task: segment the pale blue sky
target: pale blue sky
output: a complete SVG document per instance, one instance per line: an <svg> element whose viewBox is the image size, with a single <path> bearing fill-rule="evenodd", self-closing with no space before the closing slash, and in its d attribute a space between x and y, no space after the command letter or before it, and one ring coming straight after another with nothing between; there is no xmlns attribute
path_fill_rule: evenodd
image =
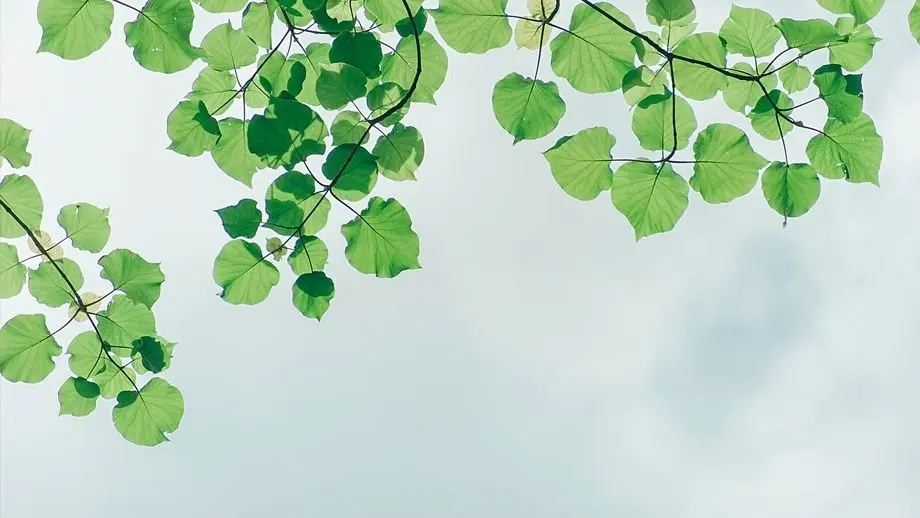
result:
<svg viewBox="0 0 920 518"><path fill-rule="evenodd" d="M0 383L0 510L1 518L195 517L488 518L735 518L914 518L920 514L919 331L914 310L920 248L912 224L920 215L916 153L920 48L907 34L907 0L892 0L872 26L884 38L865 72L866 107L886 140L880 188L826 181L818 206L784 230L758 190L729 205L707 206L696 194L676 231L639 242L605 195L588 204L568 197L556 186L540 153L560 136L600 123L609 126L623 155L636 149L620 94L590 97L562 88L569 112L551 137L514 146L490 113L491 88L509 70L531 74L534 54L509 48L480 57L449 52L450 70L436 107L414 106L409 117L425 136L426 157L417 183L380 186L404 202L422 239L422 269L388 281L360 275L344 261L338 227L348 216L340 210L325 231L338 293L322 324L304 319L291 305L288 277L260 307L235 307L221 302L211 276L212 260L226 239L212 210L246 197L260 198L271 175L262 171L253 192L223 175L207 155L193 160L166 150L165 117L186 92L199 67L168 77L141 70L122 41L123 10L103 51L77 63L34 52L40 37L33 0L0 0L0 114L33 129L31 174L43 192L49 224L60 205L81 200L112 208L112 247L129 247L162 264L168 279L158 306L158 330L179 344L168 379L184 391L187 415L170 443L151 449L129 445L112 427L108 404L89 418L57 417L56 390L67 374L65 363L42 385ZM810 17L821 14L815 1L749 0L778 16ZM698 1L703 29L716 29L728 12L729 1ZM41 310L22 296L2 303L2 317ZM713 101L695 108L701 123L726 117ZM639 21L644 1L616 2ZM792 138L793 153L800 157L807 134ZM758 149L775 159L778 149L758 141Z"/></svg>

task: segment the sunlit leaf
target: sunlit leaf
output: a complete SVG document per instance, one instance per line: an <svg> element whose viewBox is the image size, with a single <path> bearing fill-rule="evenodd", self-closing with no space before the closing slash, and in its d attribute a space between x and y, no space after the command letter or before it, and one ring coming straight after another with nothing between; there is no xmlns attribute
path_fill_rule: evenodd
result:
<svg viewBox="0 0 920 518"><path fill-rule="evenodd" d="M161 378L153 378L138 392L123 392L118 395L118 403L113 409L112 415L115 427L124 438L133 443L144 446L154 446L168 440L165 434L177 431L184 412L184 400L179 390Z"/></svg>
<svg viewBox="0 0 920 518"><path fill-rule="evenodd" d="M25 128L16 122L5 118L0 118L0 166L2 166L3 159L14 168L24 167L30 165L32 156L27 150L27 146L29 141L31 130Z"/></svg>
<svg viewBox="0 0 920 518"><path fill-rule="evenodd" d="M613 176L611 191L612 201L615 207L627 218L634 229L637 240L650 235L672 230L688 205L689 186L686 180L675 172L670 164L655 164L639 162L630 162L619 167Z"/></svg>
<svg viewBox="0 0 920 518"><path fill-rule="evenodd" d="M194 12L189 0L148 0L135 20L125 25L126 42L128 46L134 49L134 57L141 66L151 71L165 73L174 73L188 68L201 54L200 50L191 45L189 38L193 26Z"/></svg>
<svg viewBox="0 0 920 518"><path fill-rule="evenodd" d="M100 49L111 36L111 28L114 18L114 8L110 0L40 0L38 4L38 21L42 28L42 36L38 51L51 53L66 59L74 60L81 59Z"/></svg>
<svg viewBox="0 0 920 518"><path fill-rule="evenodd" d="M292 303L304 316L320 320L328 309L335 293L333 281L321 271L300 275L295 281L292 287Z"/></svg>
<svg viewBox="0 0 920 518"><path fill-rule="evenodd" d="M868 182L877 185L883 150L883 143L871 118L863 113L847 124L835 119L829 119L823 129L824 133L814 136L809 142L806 149L807 156L816 170L823 176L830 179L846 178L849 182L858 183Z"/></svg>
<svg viewBox="0 0 920 518"><path fill-rule="evenodd" d="M394 181L415 180L415 172L423 161L425 153L425 146L420 132L416 128L396 123L388 134L379 137L373 149L372 153L376 158L379 172L386 177Z"/></svg>
<svg viewBox="0 0 920 518"><path fill-rule="evenodd" d="M48 329L44 315L40 314L17 315L7 320L0 330L0 375L12 382L38 383L47 377L54 369L54 358L60 355L62 350Z"/></svg>
<svg viewBox="0 0 920 518"><path fill-rule="evenodd" d="M108 241L111 231L108 216L108 209L102 209L87 203L78 203L62 207L57 218L58 224L64 229L75 248L94 253L100 252L105 246Z"/></svg>
<svg viewBox="0 0 920 518"><path fill-rule="evenodd" d="M222 287L221 297L226 301L232 304L257 304L265 300L273 287L279 282L280 275L276 267L263 259L262 252L257 244L238 239L229 242L220 251L215 261L213 275L215 282Z"/></svg>
<svg viewBox="0 0 920 518"><path fill-rule="evenodd" d="M29 230L37 230L41 227L42 214L44 205L40 194L33 180L28 176L13 174L7 174L0 182L0 199L13 211ZM17 238L27 235L26 229L11 215L6 210L0 209L0 238Z"/></svg>
<svg viewBox="0 0 920 518"><path fill-rule="evenodd" d="M559 94L556 83L526 78L516 73L511 73L497 83L493 89L492 100L493 111L500 125L514 137L514 144L526 139L536 139L545 136L555 129L565 112L566 106Z"/></svg>
<svg viewBox="0 0 920 518"><path fill-rule="evenodd" d="M764 195L770 207L784 217L798 217L805 214L817 201L820 194L820 181L816 171L811 165L799 163L795 164L786 164L782 162L773 162L764 170L761 181Z"/></svg>
<svg viewBox="0 0 920 518"><path fill-rule="evenodd" d="M552 174L558 185L568 194L577 199L586 201L595 199L600 193L609 189L611 185L612 173L610 165L612 159L611 150L615 143L615 139L605 127L592 127L580 131L574 135L562 137L550 148L543 153L550 166Z"/></svg>
<svg viewBox="0 0 920 518"><path fill-rule="evenodd" d="M341 231L346 240L345 255L350 264L359 272L385 278L393 277L406 270L418 269L419 242L418 235L411 229L411 220L405 209L399 202L392 198L385 200L379 197L374 197L369 200L367 208L362 211L360 216L342 226Z"/></svg>
<svg viewBox="0 0 920 518"><path fill-rule="evenodd" d="M70 377L63 383L58 392L58 399L60 407L59 415L71 415L77 417L82 417L90 414L96 407L96 402L100 394L100 387L95 383L88 381L83 378L78 378Z"/></svg>
<svg viewBox="0 0 920 518"><path fill-rule="evenodd" d="M504 46L511 40L512 29L505 15L508 0L441 0L437 9L430 11L435 20L439 34L448 46L461 53L484 53L490 50Z"/></svg>
<svg viewBox="0 0 920 518"><path fill-rule="evenodd" d="M759 172L768 162L753 150L747 136L739 129L728 124L714 123L701 131L694 144L694 153L696 161L694 165L694 174L688 183L709 203L724 203L749 193L757 181Z"/></svg>
<svg viewBox="0 0 920 518"><path fill-rule="evenodd" d="M215 211L221 219L222 226L230 238L245 237L250 238L254 237L262 222L262 212L258 209L256 200L248 199L242 199L237 204L221 208Z"/></svg>
<svg viewBox="0 0 920 518"><path fill-rule="evenodd" d="M98 263L102 268L101 277L111 282L114 290L123 292L127 297L150 308L159 298L162 284L166 280L158 263L148 262L136 253L126 249L116 249L99 259Z"/></svg>
<svg viewBox="0 0 920 518"><path fill-rule="evenodd" d="M21 263L16 247L5 243L0 243L0 299L7 299L18 295L21 291L26 282L27 267Z"/></svg>

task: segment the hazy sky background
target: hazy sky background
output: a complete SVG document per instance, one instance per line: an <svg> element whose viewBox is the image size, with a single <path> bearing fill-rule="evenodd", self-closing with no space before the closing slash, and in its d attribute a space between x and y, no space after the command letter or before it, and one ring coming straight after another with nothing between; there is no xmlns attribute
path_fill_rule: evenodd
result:
<svg viewBox="0 0 920 518"><path fill-rule="evenodd" d="M866 107L886 141L880 188L826 181L817 207L784 230L757 188L731 205L706 205L696 193L675 232L635 243L629 225L604 195L590 204L571 199L555 184L540 153L560 136L603 123L617 136L620 156L637 150L621 95L580 95L560 81L568 112L556 132L541 141L514 146L491 114L492 85L511 70L531 75L536 54L511 47L480 57L449 52L450 68L436 107L414 105L408 118L425 136L426 156L417 184L381 184L405 204L421 237L423 269L387 281L359 274L345 262L339 226L348 216L340 209L321 235L329 245L337 298L321 324L303 318L290 304L290 271L266 302L253 308L222 303L211 277L213 258L227 239L213 210L247 197L261 199L272 174L263 170L253 191L223 175L207 154L194 160L168 151L164 121L202 65L170 77L143 71L124 44L125 9L118 9L112 38L101 51L78 63L35 52L40 39L35 0L0 0L0 113L32 129L30 174L43 192L49 230L60 206L80 200L111 208L112 247L127 247L162 265L167 278L156 315L159 332L180 344L167 378L185 393L186 415L171 442L152 449L130 445L114 430L107 401L89 418L58 417L57 387L69 375L64 356L53 376L38 386L0 382L0 514L4 518L195 517L494 518L769 518L914 518L920 514L920 331L915 311L920 250L914 224L920 217L917 166L920 48L908 35L906 0L892 0L872 26L883 39L865 73ZM814 0L748 0L778 17L822 15ZM729 1L699 1L701 29L716 30L729 11ZM725 114L717 100L695 107L701 128L710 120L745 121ZM2 303L2 318L41 309L24 296ZM642 24L643 0L615 2ZM791 141L795 156L802 157L808 135L798 130ZM757 149L775 160L780 149L757 141ZM196 28L195 43L220 17ZM94 278L86 287L103 293L105 284Z"/></svg>

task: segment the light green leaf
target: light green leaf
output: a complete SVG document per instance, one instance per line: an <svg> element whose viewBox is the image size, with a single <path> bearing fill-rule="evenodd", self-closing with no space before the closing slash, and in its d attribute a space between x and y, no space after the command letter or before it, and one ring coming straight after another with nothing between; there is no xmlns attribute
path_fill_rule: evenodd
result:
<svg viewBox="0 0 920 518"><path fill-rule="evenodd" d="M38 230L41 225L43 206L43 201L35 184L31 178L25 175L7 174L0 182L0 198L18 217L31 230ZM6 210L0 209L0 238L17 238L25 236L27 232Z"/></svg>
<svg viewBox="0 0 920 518"><path fill-rule="evenodd" d="M726 47L729 53L738 53L747 57L765 57L773 54L776 44L781 37L780 31L776 28L774 19L766 12L759 9L741 7L736 5L732 5L729 18L722 26L718 35L726 41Z"/></svg>
<svg viewBox="0 0 920 518"><path fill-rule="evenodd" d="M249 122L244 123L238 118L227 118L219 121L219 127L221 134L220 139L211 151L211 155L217 165L224 173L247 186L252 188L252 179L255 173L264 166L262 160L250 151L247 142Z"/></svg>
<svg viewBox="0 0 920 518"><path fill-rule="evenodd" d="M837 14L850 14L854 16L857 24L863 24L875 17L884 5L885 0L818 0L819 5L831 12Z"/></svg>
<svg viewBox="0 0 920 518"><path fill-rule="evenodd" d="M371 111L369 118L374 119L379 118L391 110L396 110L382 120L379 124L383 126L391 126L400 120L408 112L409 106L408 102L402 102L406 95L406 91L396 83L384 82L374 87L367 95L367 103L368 107Z"/></svg>
<svg viewBox="0 0 920 518"><path fill-rule="evenodd" d="M821 185L816 171L811 165L800 163L788 165L782 162L774 162L764 170L761 181L764 195L770 207L784 217L798 217L804 215L816 202L820 194Z"/></svg>
<svg viewBox="0 0 920 518"><path fill-rule="evenodd" d="M82 417L90 414L96 407L96 402L100 394L100 387L95 383L88 381L83 378L78 378L70 377L63 383L58 392L58 399L60 407L59 415L71 415L77 417Z"/></svg>
<svg viewBox="0 0 920 518"><path fill-rule="evenodd" d="M319 321L329 308L331 301L334 296L334 282L322 272L318 271L301 275L296 279L292 287L292 301L294 306L305 316Z"/></svg>
<svg viewBox="0 0 920 518"><path fill-rule="evenodd" d="M666 95L657 94L648 97L638 104L633 114L632 123L632 129L639 141L640 146L651 151L662 150L683 149L689 145L689 140L697 127L697 123L691 107L687 101L680 97L674 97L669 91ZM677 141L675 145L674 139L675 119Z"/></svg>
<svg viewBox="0 0 920 518"><path fill-rule="evenodd" d="M369 194L377 182L377 167L376 158L363 147L355 144L346 144L335 148L329 153L322 167L322 172L327 179L334 182L333 193L346 201L359 201Z"/></svg>
<svg viewBox="0 0 920 518"><path fill-rule="evenodd" d="M797 20L783 18L776 24L789 48L798 48L802 53L826 46L831 43L842 42L845 36L840 35L836 28L827 21L822 19Z"/></svg>
<svg viewBox="0 0 920 518"><path fill-rule="evenodd" d="M434 95L444 82L446 77L448 62L447 54L430 33L425 32L420 35L418 44L421 48L422 64L422 71L419 77L416 89L413 93L411 100L415 102L435 104ZM414 36L401 38L394 52L385 55L381 64L383 81L396 83L404 89L408 91L415 77L418 59L418 53Z"/></svg>
<svg viewBox="0 0 920 518"><path fill-rule="evenodd" d="M559 94L557 85L552 82L545 82L524 77L516 73L512 73L496 83L492 96L493 111L500 125L514 137L513 145L525 139L536 139L545 136L555 129L565 112L566 106Z"/></svg>
<svg viewBox="0 0 920 518"><path fill-rule="evenodd" d="M257 2L250 2L243 11L242 24L242 30L259 46L268 49L272 48L272 38L271 31L273 22L272 9L267 3Z"/></svg>
<svg viewBox="0 0 920 518"><path fill-rule="evenodd" d="M328 260L328 249L324 242L316 236L306 236L298 239L291 254L288 257L288 263L295 274L301 275L323 270Z"/></svg>
<svg viewBox="0 0 920 518"><path fill-rule="evenodd" d="M204 53L203 59L207 62L210 68L220 71L231 71L255 63L259 47L241 30L234 29L229 21L215 27L209 31L202 41L201 48Z"/></svg>
<svg viewBox="0 0 920 518"><path fill-rule="evenodd" d="M18 295L21 291L26 281L27 268L20 261L16 247L5 243L0 243L0 299L7 299Z"/></svg>
<svg viewBox="0 0 920 518"><path fill-rule="evenodd" d="M706 100L715 96L725 85L727 80L726 76L719 71L703 66L677 59L673 62L675 80L678 91L688 98L696 100ZM697 33L684 38L674 51L678 55L708 63L719 68L725 68L727 51L724 43L720 36L714 33Z"/></svg>
<svg viewBox="0 0 920 518"><path fill-rule="evenodd" d="M360 216L342 226L341 231L347 242L345 253L347 259L352 266L361 273L372 274L382 278L391 278L406 270L418 269L419 242L418 235L411 229L411 220L405 209L399 202L392 198L385 200L379 197L372 197Z"/></svg>
<svg viewBox="0 0 920 518"><path fill-rule="evenodd" d="M776 108L780 109L787 115L792 112L790 110L794 105L793 101L784 93L777 88L769 92L769 96L762 95L748 115L754 130L763 137L772 140L779 140L793 129L792 123L777 113Z"/></svg>
<svg viewBox="0 0 920 518"><path fill-rule="evenodd" d="M118 294L112 299L107 308L98 314L98 325L99 333L104 341L113 346L113 352L121 356L130 356L132 342L145 336L152 336L156 335L155 322L155 317L148 307L143 304L135 302L123 294Z"/></svg>
<svg viewBox="0 0 920 518"><path fill-rule="evenodd" d="M230 238L244 237L251 238L255 236L262 221L262 212L258 209L256 200L248 199L242 199L235 205L224 207L215 211L221 219L222 226Z"/></svg>
<svg viewBox="0 0 920 518"><path fill-rule="evenodd" d="M186 95L186 99L193 101L201 101L205 103L208 112L212 115L218 115L225 112L233 104L232 100L237 97L237 85L232 74L227 71L217 71L210 68L205 68L199 74L192 86L192 91Z"/></svg>
<svg viewBox="0 0 920 518"><path fill-rule="evenodd" d="M126 249L116 249L99 259L98 263L102 268L101 277L111 282L114 290L123 292L127 297L150 308L159 298L162 284L165 278L158 263L150 263L134 252Z"/></svg>
<svg viewBox="0 0 920 518"><path fill-rule="evenodd" d="M278 52L273 53L269 52L259 57L255 68L259 71L257 76L249 86L244 99L246 106L253 108L265 108L273 98L280 97L287 85L280 80L286 61L284 55Z"/></svg>
<svg viewBox="0 0 920 518"><path fill-rule="evenodd" d="M508 44L512 35L511 25L505 15L508 0L441 0L437 9L429 11L434 17L439 34L448 46L461 53L484 53Z"/></svg>
<svg viewBox="0 0 920 518"><path fill-rule="evenodd" d="M28 287L30 292L39 303L55 308L70 303L74 298L74 292L82 288L84 281L82 273L78 264L70 259L63 258L57 260L53 263L49 261L41 263L38 268L29 271Z"/></svg>
<svg viewBox="0 0 920 518"><path fill-rule="evenodd" d="M160 378L153 378L138 392L123 392L118 395L118 403L113 409L112 415L115 428L124 438L133 443L144 446L154 446L168 440L165 434L177 431L184 412L184 400L179 390Z"/></svg>
<svg viewBox="0 0 920 518"><path fill-rule="evenodd" d="M616 92L622 85L622 78L633 68L636 52L631 43L633 35L617 27L606 17L585 4L579 4L574 8L568 32L560 33L550 42L552 71L568 81L573 88L584 93ZM633 28L633 23L627 15L608 2L600 2L595 4L606 13L628 27Z"/></svg>
<svg viewBox="0 0 920 518"><path fill-rule="evenodd" d="M37 246L31 237L26 241L29 249L33 254L42 256L40 261L46 261L50 259L61 259L64 255L63 247L60 245L60 241L56 242L52 240L51 236L47 233L41 230L34 230L33 234L40 246Z"/></svg>
<svg viewBox="0 0 920 518"><path fill-rule="evenodd" d="M75 248L95 253L100 252L105 246L108 241L111 231L108 218L108 209L101 209L93 205L85 203L66 205L60 211L57 218L58 224L64 229Z"/></svg>
<svg viewBox="0 0 920 518"><path fill-rule="evenodd" d="M654 24L659 26L672 25L685 25L695 20L696 10L692 0L649 0L646 9L646 13L650 21Z"/></svg>
<svg viewBox="0 0 920 518"><path fill-rule="evenodd" d="M363 144L367 142L369 138L369 134L367 131L369 125L362 115L357 112L350 110L343 110L337 114L331 126L331 134L333 138L333 146L339 146L345 144Z"/></svg>
<svg viewBox="0 0 920 518"><path fill-rule="evenodd" d="M654 71L643 65L630 71L624 76L622 85L624 98L629 106L634 106L647 97L654 95L661 95L667 93L668 75L663 66Z"/></svg>
<svg viewBox="0 0 920 518"><path fill-rule="evenodd" d="M4 118L0 118L0 158L5 159L14 168L18 168L30 165L32 156L27 150L28 143L31 131L12 120ZM4 160L0 160L1 166Z"/></svg>
<svg viewBox="0 0 920 518"><path fill-rule="evenodd" d="M908 23L911 35L920 43L920 0L917 1L910 11L908 15Z"/></svg>
<svg viewBox="0 0 920 518"><path fill-rule="evenodd" d="M834 64L838 64L848 71L857 71L866 65L872 58L875 44L882 40L875 36L871 28L866 25L860 25L847 34L847 42L831 46L829 50L830 62Z"/></svg>
<svg viewBox="0 0 920 518"><path fill-rule="evenodd" d="M670 164L655 164L639 162L631 162L622 165L613 176L611 195L614 206L627 218L634 229L637 240L647 236L672 230L688 206L688 197L689 187L686 180L675 172Z"/></svg>
<svg viewBox="0 0 920 518"><path fill-rule="evenodd" d="M551 172L558 185L568 194L577 199L587 201L595 199L600 193L610 188L613 174L610 165L612 159L611 150L616 141L605 127L592 127L580 131L574 135L562 137L550 148L543 153L550 166Z"/></svg>
<svg viewBox="0 0 920 518"><path fill-rule="evenodd" d="M424 142L420 133L416 128L396 123L388 134L379 137L373 149L373 154L376 158L379 172L389 179L397 181L410 180L415 180L415 173L424 158L425 150Z"/></svg>
<svg viewBox="0 0 920 518"><path fill-rule="evenodd" d="M126 44L134 50L134 57L141 66L149 70L168 74L186 69L201 55L201 51L190 44L189 37L193 26L194 12L189 0L148 0L135 21L125 24Z"/></svg>
<svg viewBox="0 0 920 518"><path fill-rule="evenodd" d="M292 98L273 98L264 115L256 115L249 121L247 138L249 151L262 158L267 165L272 168L280 166L290 169L303 162L309 156L323 154L325 150L324 140L328 135L328 129L320 117L309 107Z"/></svg>
<svg viewBox="0 0 920 518"><path fill-rule="evenodd" d="M807 156L816 170L823 176L830 179L846 178L850 182L879 184L878 178L883 151L883 142L869 116L864 113L846 124L836 119L829 119L824 128L824 135L817 135L810 140L806 148Z"/></svg>
<svg viewBox="0 0 920 518"><path fill-rule="evenodd" d="M689 182L691 187L702 195L703 199L710 203L725 203L744 195L750 191L757 182L759 172L768 162L753 150L746 135L740 129L727 124L717 123L709 126L699 134L694 145L694 153L696 161L694 165L694 173Z"/></svg>
<svg viewBox="0 0 920 518"><path fill-rule="evenodd" d="M806 67L793 62L778 70L778 75L786 91L790 94L798 92L807 89L811 81L812 77L810 70Z"/></svg>
<svg viewBox="0 0 920 518"><path fill-rule="evenodd" d="M53 370L55 365L53 358L61 354L62 349L51 335L46 324L45 316L41 314L17 315L9 319L0 329L0 375L12 382L38 383L46 378Z"/></svg>
<svg viewBox="0 0 920 518"><path fill-rule="evenodd" d="M213 13L230 13L240 11L246 4L246 0L195 0L204 10ZM284 4L286 3L293 4L293 2L282 0L278 0L279 3Z"/></svg>
<svg viewBox="0 0 920 518"><path fill-rule="evenodd" d="M546 24L533 21L529 19L518 19L514 27L514 39L515 45L519 48L525 48L531 50L536 50L542 46L544 46L549 42L552 29L552 27Z"/></svg>
<svg viewBox="0 0 920 518"><path fill-rule="evenodd" d="M763 96L763 92L757 82L753 81L745 81L733 78L728 78L725 86L722 90L723 99L728 107L741 113L745 113L747 106L755 106L758 100ZM756 74L752 66L744 62L733 65L732 69L745 75L754 76ZM767 90L772 90L777 86L778 82L775 73L762 77L761 82ZM766 71L767 63L759 64L760 72Z"/></svg>
<svg viewBox="0 0 920 518"><path fill-rule="evenodd" d="M101 367L101 371L97 371L92 380L100 387L100 393L103 398L108 399L115 398L120 392L134 389L134 383L136 380L135 372L129 367L123 367L119 370L119 366L107 356L104 354L99 363ZM119 347L112 350L125 355L129 348Z"/></svg>
<svg viewBox="0 0 920 518"><path fill-rule="evenodd" d="M229 242L221 250L216 258L213 273L213 277L216 283L223 288L221 295L223 299L232 304L245 304L250 305L257 304L265 300L273 287L279 282L280 275L275 266L268 262L263 260L261 251L257 244L238 239Z"/></svg>
<svg viewBox="0 0 920 518"><path fill-rule="evenodd" d="M207 107L203 101L181 101L169 115L167 119L167 134L172 141L168 149L190 157L196 157L214 148L221 136L218 122L210 115Z"/></svg>
<svg viewBox="0 0 920 518"><path fill-rule="evenodd" d="M323 66L330 64L329 58L330 44L314 42L306 46L306 54L294 54L286 61L279 78L279 82L286 85L291 89L292 69L296 63L300 63L305 69L304 80L301 85L301 91L295 96L299 101L312 106L320 105L316 90L318 78Z"/></svg>
<svg viewBox="0 0 920 518"><path fill-rule="evenodd" d="M370 14L384 25L394 25L401 20L409 18L404 4L402 0L365 0L364 7ZM423 0L409 0L408 3L413 16L418 12Z"/></svg>
<svg viewBox="0 0 920 518"><path fill-rule="evenodd" d="M95 375L101 373L104 369L104 364L102 359L105 355L102 351L102 346L97 336L94 331L85 331L74 337L67 349L67 353L70 357L68 361L69 366L72 372L78 376L90 379Z"/></svg>
<svg viewBox="0 0 920 518"><path fill-rule="evenodd" d="M311 176L294 171L290 171L281 175L270 185L266 193L266 213L268 219L265 226L282 235L291 235L298 234L298 228L306 217L302 230L304 234L311 235L316 233L326 225L331 207L329 200L320 193L314 193L314 183Z"/></svg>
<svg viewBox="0 0 920 518"><path fill-rule="evenodd" d="M358 100L367 93L367 78L360 70L350 65L342 63L335 63L330 65L321 65L319 74L316 83L316 95L322 107L328 110L337 110L349 103Z"/></svg>
<svg viewBox="0 0 920 518"><path fill-rule="evenodd" d="M38 52L49 52L65 59L74 60L81 59L100 49L111 36L111 27L114 17L114 9L110 0L40 0L38 6L38 20L42 28L42 36Z"/></svg>
<svg viewBox="0 0 920 518"><path fill-rule="evenodd" d="M828 110L828 116L847 123L854 119L862 112L863 106L862 75L843 75L840 65L824 65L815 71L814 81L820 92L820 96L826 103Z"/></svg>

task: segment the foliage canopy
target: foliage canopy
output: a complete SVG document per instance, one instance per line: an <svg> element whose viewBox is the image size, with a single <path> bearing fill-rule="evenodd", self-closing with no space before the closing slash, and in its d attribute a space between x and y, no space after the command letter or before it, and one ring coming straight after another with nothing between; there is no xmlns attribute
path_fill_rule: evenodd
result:
<svg viewBox="0 0 920 518"><path fill-rule="evenodd" d="M807 213L817 201L824 181L878 184L884 144L864 106L862 71L880 40L869 26L886 0L816 0L832 19L777 19L763 10L733 5L718 32L698 32L693 0L647 0L645 13L625 13L607 1L571 0L565 24L559 0L519 0L509 9L508 0L444 0L424 8L420 0L149 0L139 7L124 0L38 0L37 18L43 33L37 49L73 61L92 55L111 40L116 9L126 9L134 19L123 26L124 40L140 67L165 75L200 66L188 93L165 118L170 151L192 157L209 154L218 170L250 188L255 174L275 174L265 194L228 203L214 212L229 240L216 254L212 277L230 304L259 304L286 278L293 306L307 318L322 319L335 295L334 281L324 272L331 253L322 238L332 208L348 211L354 217L342 227L345 260L361 273L389 278L419 267L420 244L407 208L395 199L373 195L379 181L415 181L426 152L421 130L408 124L407 115L413 104L433 104L448 71L448 51L479 55L511 44L536 56L531 76L515 70L496 80L491 100L494 117L515 143L551 136L567 112L565 83L578 94L620 94L630 108L631 128L644 156L627 156L613 151L619 137L599 126L560 136L543 152L550 174L566 195L588 202L604 194L631 225L637 239L673 230L687 209L692 190L708 203L725 203L749 194L759 182L766 202L786 222ZM99 399L113 399L113 425L129 442L156 446L178 429L184 410L183 395L160 375L171 365L175 344L158 335L153 310L165 278L159 266L124 248L105 251L111 233L108 210L83 202L61 207L56 220L64 237L55 241L48 231L41 194L30 176L6 172L0 186L0 300L27 291L43 306L68 309L64 323L51 332L44 314L15 315L0 327L0 375L12 382L38 383L47 378L64 349L55 336L74 321L89 326L66 346L71 375L59 389L60 413L83 417L94 410ZM16 169L30 166L29 130L12 120L0 119L0 163ZM83 292L84 271L69 255L76 250L98 256L99 275L113 286L104 295ZM718 100L748 120L743 127L719 121L702 127L694 111L696 103ZM190 38L201 10L229 16L195 43ZM793 131L811 135L802 158L796 159L786 140ZM907 13L909 31L920 42L920 2ZM780 143L781 153L769 156L754 145L763 139Z"/></svg>

